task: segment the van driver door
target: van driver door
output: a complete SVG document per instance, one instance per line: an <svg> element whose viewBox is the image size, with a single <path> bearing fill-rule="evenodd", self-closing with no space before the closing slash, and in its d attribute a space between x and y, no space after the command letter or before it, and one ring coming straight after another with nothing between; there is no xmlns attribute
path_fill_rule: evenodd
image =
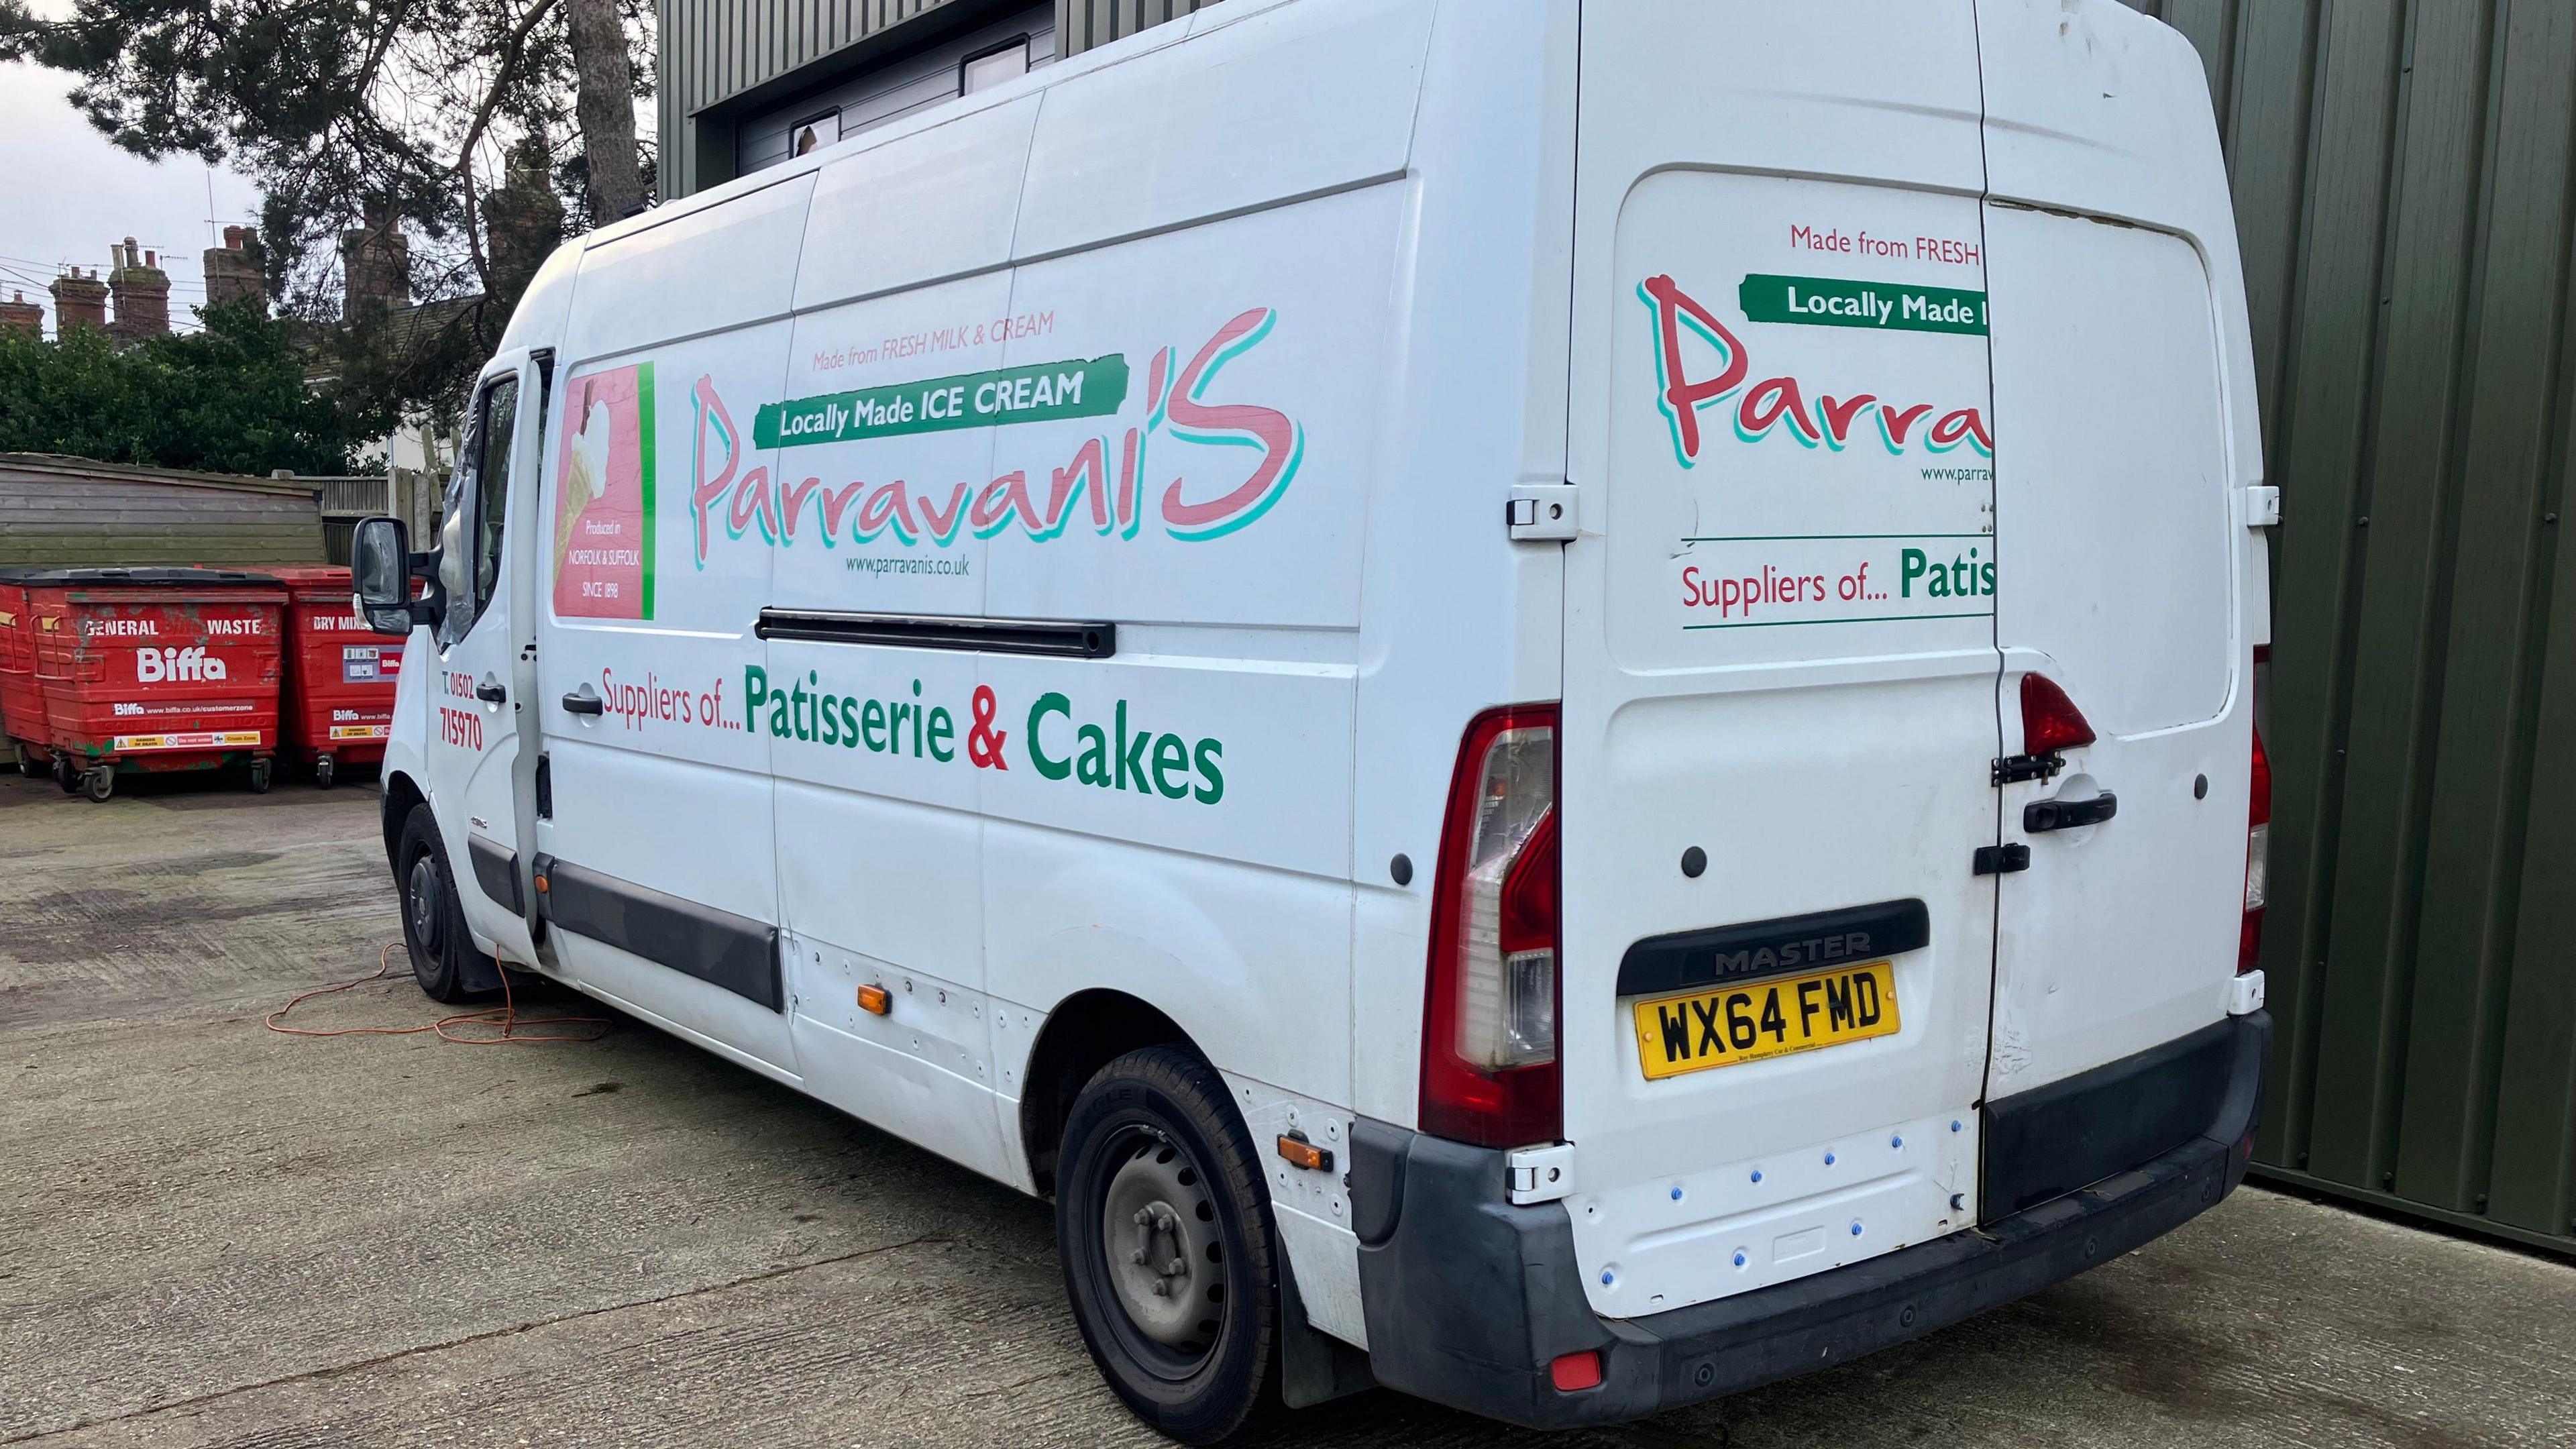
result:
<svg viewBox="0 0 2576 1449"><path fill-rule="evenodd" d="M530 615L513 582L531 529L537 441L543 430L544 386L541 371L523 350L496 357L476 388L440 534L440 576L448 604L435 632L439 675L432 685L437 719L427 746L428 797L447 843L463 842L464 858L451 860L460 906L476 938L492 941L500 957L531 965L536 959L526 908L529 890L519 844L526 836L527 764L534 756L520 741L521 725L535 723L523 709Z"/></svg>

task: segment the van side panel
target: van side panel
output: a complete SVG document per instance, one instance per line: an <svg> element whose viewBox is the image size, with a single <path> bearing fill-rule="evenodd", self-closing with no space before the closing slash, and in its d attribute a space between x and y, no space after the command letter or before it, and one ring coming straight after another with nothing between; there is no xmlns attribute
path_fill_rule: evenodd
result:
<svg viewBox="0 0 2576 1449"><path fill-rule="evenodd" d="M1007 1064L996 1063L985 1008L982 786L968 750L980 664L973 653L771 638L766 647L772 689L819 697L812 718L775 739L780 890L798 983L793 1023L801 1068L818 1095L880 1127L1002 1179L1025 1185L1022 1155L995 1102ZM993 479L999 430L868 431L839 425L782 439L775 481L772 608L973 617L983 610L990 545L959 519L943 532L920 515ZM898 275L940 264L983 271L799 314L782 399L873 399L886 384L1000 369L1012 281L1001 262L1012 195L989 162L966 167L954 206L928 209L916 232L955 246L944 259L908 255L902 242L852 240ZM1018 163L1033 100L836 162L822 171L798 291L807 297L864 290L874 278L851 268L840 244L877 177L902 190L914 149L945 156L961 127ZM870 983L897 993L898 1010L883 1017L858 1010L854 992Z"/></svg>
<svg viewBox="0 0 2576 1449"><path fill-rule="evenodd" d="M796 279L795 306L800 313L1008 265L1031 138L1042 99L1034 94L967 111L935 126L878 140L843 143L818 173ZM801 359L818 368L829 352ZM883 340L871 338L852 344L862 348ZM854 365L843 351L838 366Z"/></svg>
<svg viewBox="0 0 2576 1449"><path fill-rule="evenodd" d="M1499 0L1445 9L1433 35L1415 133L1411 190L1390 298L1389 381L1379 401L1378 485L1368 493L1353 774L1353 1107L1364 1116L1409 1128L1417 1122L1429 912L1446 793L1468 719L1490 706L1558 698L1562 687L1562 547L1509 541L1501 515L1510 484L1560 484L1565 478L1567 308L1571 271L1577 9L1572 3ZM1392 866L1401 854L1413 875L1399 885Z"/></svg>
<svg viewBox="0 0 2576 1449"><path fill-rule="evenodd" d="M1398 175L1405 167L1424 49L1435 7L1430 0L1375 0L1371 3L1290 4L1191 35L1184 51L1162 44L1098 71L1050 85L1030 158L1014 250L1019 259L1047 256ZM1137 39L1163 42L1159 26Z"/></svg>
<svg viewBox="0 0 2576 1449"><path fill-rule="evenodd" d="M977 657L978 696L960 727L998 740L1004 767L973 770L986 823L987 956L997 997L1040 1010L1092 986L1130 991L1173 1016L1219 1066L1328 1101L1346 1100L1350 706L1357 547L1400 191L1384 187L1334 195L1019 268L1011 308L1033 334L1011 345L1015 368L1049 359L1126 358L1130 402L1106 416L1001 428L996 476L1037 498L1048 519L1011 518L991 539L984 607L997 617L1116 620L1117 654L1095 662L992 654Z"/></svg>

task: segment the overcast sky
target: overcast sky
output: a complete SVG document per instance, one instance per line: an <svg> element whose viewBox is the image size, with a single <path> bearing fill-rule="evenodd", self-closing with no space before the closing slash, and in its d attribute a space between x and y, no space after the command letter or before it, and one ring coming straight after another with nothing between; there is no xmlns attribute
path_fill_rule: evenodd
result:
<svg viewBox="0 0 2576 1449"><path fill-rule="evenodd" d="M9 180L8 204L0 209L0 296L20 291L45 305L47 334L53 329L52 302L43 287L67 264L106 269L112 245L130 234L144 248L157 251L173 282L170 304L174 329L194 330L192 308L203 303L202 252L219 241L222 224L256 224L260 197L245 177L184 157L153 164L118 149L92 128L67 101L73 77L21 63L0 63L0 173ZM40 3L39 11L64 8Z"/></svg>

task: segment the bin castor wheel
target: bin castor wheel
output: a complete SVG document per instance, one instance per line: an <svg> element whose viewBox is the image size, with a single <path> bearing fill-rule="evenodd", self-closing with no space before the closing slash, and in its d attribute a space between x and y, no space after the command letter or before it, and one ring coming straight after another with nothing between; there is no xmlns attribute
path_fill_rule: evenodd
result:
<svg viewBox="0 0 2576 1449"><path fill-rule="evenodd" d="M267 793L271 787L273 767L271 759L260 759L252 762L249 768L249 785L252 792L259 794Z"/></svg>
<svg viewBox="0 0 2576 1449"><path fill-rule="evenodd" d="M92 767L84 774L82 781L82 793L93 802L104 802L111 798L114 787L114 765L103 763Z"/></svg>
<svg viewBox="0 0 2576 1449"><path fill-rule="evenodd" d="M46 772L46 766L23 748L17 751L17 767L20 774L27 779L42 779Z"/></svg>
<svg viewBox="0 0 2576 1449"><path fill-rule="evenodd" d="M317 757L314 766L314 778L318 788L326 790L331 789L335 782L335 761L331 755L324 754Z"/></svg>
<svg viewBox="0 0 2576 1449"><path fill-rule="evenodd" d="M68 754L57 754L53 757L52 772L55 783L66 795L77 794L80 788L81 777Z"/></svg>

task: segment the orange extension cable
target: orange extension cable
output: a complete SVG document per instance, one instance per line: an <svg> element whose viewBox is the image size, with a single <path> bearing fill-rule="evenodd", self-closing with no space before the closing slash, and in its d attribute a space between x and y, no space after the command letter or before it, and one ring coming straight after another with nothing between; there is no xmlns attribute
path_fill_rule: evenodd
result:
<svg viewBox="0 0 2576 1449"><path fill-rule="evenodd" d="M391 952L403 943L394 941L383 948L377 973L304 992L262 1019L267 1029L281 1034L310 1037L369 1035L400 1036L434 1032L443 1041L464 1045L484 1045L594 1042L605 1036L613 1023L608 1017L560 1016L522 1020L517 1017L508 968L500 968L505 1006L446 1016L427 1024L407 1027L363 1027L323 1030L281 1025L282 1020L302 1002L391 977ZM524 1027L584 1025L598 1028L586 1034L519 1034ZM496 1026L501 1030L498 1036L456 1035L450 1028Z"/></svg>

